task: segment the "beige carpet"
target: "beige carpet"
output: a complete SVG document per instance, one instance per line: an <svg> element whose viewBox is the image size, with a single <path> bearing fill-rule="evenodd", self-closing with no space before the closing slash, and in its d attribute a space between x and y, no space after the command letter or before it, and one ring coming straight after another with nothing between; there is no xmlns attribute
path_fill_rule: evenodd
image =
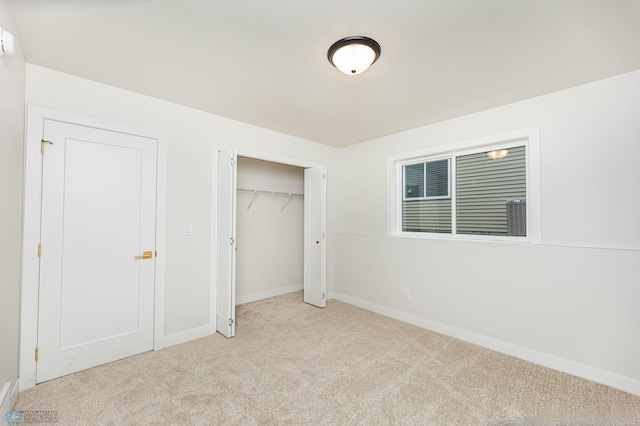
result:
<svg viewBox="0 0 640 426"><path fill-rule="evenodd" d="M241 306L237 310L237 337L227 340L218 334L156 352L150 352L44 383L19 394L16 409L55 411L61 425L272 425L277 424L300 425L319 424L404 425L640 425L640 398L591 382L554 371L332 300L324 310L302 303L302 293L298 292Z"/></svg>

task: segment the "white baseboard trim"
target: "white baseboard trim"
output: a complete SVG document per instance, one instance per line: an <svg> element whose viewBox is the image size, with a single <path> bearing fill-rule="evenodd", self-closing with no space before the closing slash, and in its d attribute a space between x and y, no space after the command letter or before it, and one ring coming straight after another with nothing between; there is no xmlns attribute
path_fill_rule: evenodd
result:
<svg viewBox="0 0 640 426"><path fill-rule="evenodd" d="M236 305L239 305L269 298L297 291L303 290L304 288L303 284L295 285L284 287L274 289L263 292L246 295L236 298Z"/></svg>
<svg viewBox="0 0 640 426"><path fill-rule="evenodd" d="M0 391L0 425L9 425L5 420L5 416L8 411L10 411L15 404L19 390L19 380L17 380L13 383L13 387L11 381L5 383Z"/></svg>
<svg viewBox="0 0 640 426"><path fill-rule="evenodd" d="M196 339L210 335L215 333L215 330L212 334L209 324L202 326L180 332L165 336L164 339L164 346L165 348L187 342Z"/></svg>
<svg viewBox="0 0 640 426"><path fill-rule="evenodd" d="M17 401L18 394L20 390L20 381L16 380L14 384L13 388L11 392L10 403L11 407L13 407Z"/></svg>
<svg viewBox="0 0 640 426"><path fill-rule="evenodd" d="M0 391L0 424L5 425L8 423L5 420L5 415L11 408L11 399L10 395L11 383L10 381L5 383Z"/></svg>
<svg viewBox="0 0 640 426"><path fill-rule="evenodd" d="M640 396L640 380L631 378L607 371L599 369L511 343L434 321L418 316L380 305L364 300L336 292L331 292L328 297L386 316L455 338L489 349L512 356L546 367L612 387L635 395Z"/></svg>

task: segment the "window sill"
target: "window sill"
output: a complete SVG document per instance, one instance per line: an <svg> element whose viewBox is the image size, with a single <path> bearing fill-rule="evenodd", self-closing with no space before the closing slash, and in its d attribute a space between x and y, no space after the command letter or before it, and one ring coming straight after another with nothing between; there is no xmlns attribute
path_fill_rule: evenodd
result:
<svg viewBox="0 0 640 426"><path fill-rule="evenodd" d="M533 244L529 237L513 237L470 235L454 235L434 233L408 233L404 232L400 233L389 233L390 237L404 238L421 239L433 240L452 241L473 242L496 243L519 244Z"/></svg>

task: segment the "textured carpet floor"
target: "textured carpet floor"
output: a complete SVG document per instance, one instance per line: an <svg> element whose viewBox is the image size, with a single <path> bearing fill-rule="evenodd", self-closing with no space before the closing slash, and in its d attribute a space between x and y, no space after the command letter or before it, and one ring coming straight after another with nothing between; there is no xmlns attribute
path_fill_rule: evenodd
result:
<svg viewBox="0 0 640 426"><path fill-rule="evenodd" d="M310 424L415 425L640 425L640 398L617 390L529 363L332 300L324 310L302 303L302 294L297 292L240 306L237 310L237 337L230 339L215 335L155 352L150 352L47 382L19 394L16 409L54 411L61 425L306 425Z"/></svg>

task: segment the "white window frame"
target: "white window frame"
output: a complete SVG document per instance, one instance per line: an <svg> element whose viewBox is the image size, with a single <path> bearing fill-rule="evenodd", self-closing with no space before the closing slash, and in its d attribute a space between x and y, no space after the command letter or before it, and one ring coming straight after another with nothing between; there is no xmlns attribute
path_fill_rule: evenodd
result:
<svg viewBox="0 0 640 426"><path fill-rule="evenodd" d="M532 127L511 132L503 133L470 140L432 147L422 150L388 156L387 161L388 205L388 235L399 237L474 241L489 241L539 244L541 240L540 177L539 127ZM525 146L526 156L526 192L527 196L526 215L526 237L510 236L457 234L456 225L457 217L456 204L452 194L456 194L456 162L452 160L457 156L461 156L479 152L513 148L520 146ZM404 179L403 166L418 163L422 161L432 161L449 158L449 193L452 201L452 229L450 234L423 232L402 232L402 203L404 199Z"/></svg>

